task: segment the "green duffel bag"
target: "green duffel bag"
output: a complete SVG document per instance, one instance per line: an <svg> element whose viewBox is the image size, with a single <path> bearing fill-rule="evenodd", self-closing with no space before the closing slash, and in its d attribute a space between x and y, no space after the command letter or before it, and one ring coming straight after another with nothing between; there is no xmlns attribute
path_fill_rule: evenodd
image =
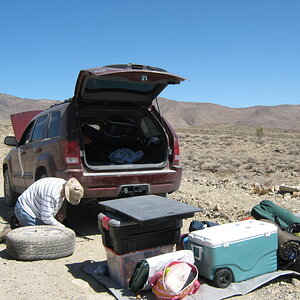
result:
<svg viewBox="0 0 300 300"><path fill-rule="evenodd" d="M279 206L268 200L263 200L257 205L252 208L251 214L254 218L258 220L263 219L267 219L277 224L282 229L286 231L290 231L288 229L293 227L294 225L299 223L300 225L300 218L286 209L283 208Z"/></svg>
<svg viewBox="0 0 300 300"><path fill-rule="evenodd" d="M148 260L142 260L138 262L136 266L133 274L131 278L130 277L129 288L135 292L142 290L149 276L149 265L147 261Z"/></svg>

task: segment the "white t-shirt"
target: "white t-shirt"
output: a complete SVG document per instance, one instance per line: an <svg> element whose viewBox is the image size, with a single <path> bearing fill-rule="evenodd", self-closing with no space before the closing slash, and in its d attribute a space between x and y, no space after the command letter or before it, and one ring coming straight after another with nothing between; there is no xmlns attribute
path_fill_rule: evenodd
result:
<svg viewBox="0 0 300 300"><path fill-rule="evenodd" d="M61 178L48 177L39 180L35 182L30 186L19 196L18 201L22 207L28 214L34 218L39 218L47 225L60 226L64 226L54 218L58 211L62 205L64 200L61 196L61 192L62 188L66 181Z"/></svg>

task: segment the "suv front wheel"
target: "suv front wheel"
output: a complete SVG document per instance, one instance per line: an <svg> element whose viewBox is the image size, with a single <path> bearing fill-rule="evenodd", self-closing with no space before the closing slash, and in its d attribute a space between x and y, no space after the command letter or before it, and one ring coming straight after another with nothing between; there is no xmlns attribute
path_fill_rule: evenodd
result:
<svg viewBox="0 0 300 300"><path fill-rule="evenodd" d="M18 198L19 194L15 192L12 188L10 181L9 174L8 170L5 170L4 177L4 195L6 199L6 203L9 207L13 207L15 205Z"/></svg>

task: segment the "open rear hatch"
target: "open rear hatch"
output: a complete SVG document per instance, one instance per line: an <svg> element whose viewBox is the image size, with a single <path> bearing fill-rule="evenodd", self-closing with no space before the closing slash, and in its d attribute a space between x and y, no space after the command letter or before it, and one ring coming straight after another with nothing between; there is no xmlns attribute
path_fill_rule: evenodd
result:
<svg viewBox="0 0 300 300"><path fill-rule="evenodd" d="M75 89L75 95L72 99L77 105L79 120L81 125L84 154L84 160L89 169L100 170L118 170L162 168L167 164L169 155L169 144L168 137L161 123L148 109L152 104L153 100L170 84L179 84L184 79L159 68L130 64L126 65L113 65L80 71Z"/></svg>
<svg viewBox="0 0 300 300"><path fill-rule="evenodd" d="M154 99L164 90L167 85L172 84L178 84L185 79L172 74L162 69L148 66L130 64L125 65L111 65L92 69L82 70L79 74L75 89L75 99L81 102L95 102L114 103L114 102L142 104L149 107Z"/></svg>

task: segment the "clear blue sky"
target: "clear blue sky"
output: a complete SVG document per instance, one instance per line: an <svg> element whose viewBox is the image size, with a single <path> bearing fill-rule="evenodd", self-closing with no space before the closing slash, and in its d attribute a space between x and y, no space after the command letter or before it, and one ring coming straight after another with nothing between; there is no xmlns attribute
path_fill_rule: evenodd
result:
<svg viewBox="0 0 300 300"><path fill-rule="evenodd" d="M78 72L82 69L117 63L137 63L161 67L190 80L178 85L167 88L161 96L178 101L207 102L233 107L243 107L259 105L300 104L300 0L158 0L29 0L1 1L0 20L0 92L24 98L64 100L72 96Z"/></svg>

